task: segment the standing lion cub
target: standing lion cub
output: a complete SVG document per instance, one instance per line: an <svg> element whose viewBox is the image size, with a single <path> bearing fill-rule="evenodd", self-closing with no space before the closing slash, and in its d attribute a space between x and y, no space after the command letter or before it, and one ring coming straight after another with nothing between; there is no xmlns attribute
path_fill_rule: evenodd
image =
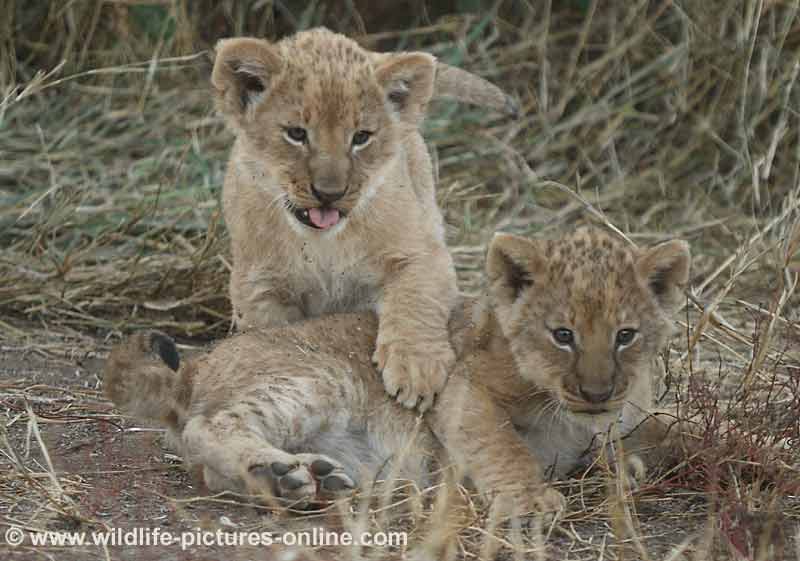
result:
<svg viewBox="0 0 800 561"><path fill-rule="evenodd" d="M438 464L458 464L479 490L502 500L503 507L519 512L559 510L564 498L547 484L547 473L559 477L590 460L604 434L617 426L624 435L627 463L640 478L645 457L674 450L679 431L652 413L651 386L659 350L665 345L688 273L689 253L685 242L671 241L640 251L598 230L587 229L556 240L530 240L510 235L496 235L487 256L488 290L481 301L466 300L457 307L450 324L451 339L459 358L440 398L421 426L415 413L399 406L386 395L369 360L379 328L373 313L330 315L279 328L253 331L231 337L200 358L182 364L172 341L154 331L137 334L113 350L105 367L104 392L123 410L167 425L188 464L202 465L206 484L213 490L228 490L280 497L300 506L344 495L363 482L392 475L426 484Z"/></svg>
<svg viewBox="0 0 800 561"><path fill-rule="evenodd" d="M219 43L212 78L218 107L236 135L223 190L224 215L232 240L233 262L230 290L236 324L245 328L283 325L328 313L365 310L378 312L379 331L373 359L381 370L386 391L407 407L428 408L442 385L455 356L447 340L446 322L458 292L453 264L445 244L442 216L436 204L431 160L418 128L433 93L509 110L514 106L500 90L472 74L436 63L434 57L421 52L394 54L368 52L346 37L323 29L302 32L274 44L262 40L245 38L224 40Z"/></svg>

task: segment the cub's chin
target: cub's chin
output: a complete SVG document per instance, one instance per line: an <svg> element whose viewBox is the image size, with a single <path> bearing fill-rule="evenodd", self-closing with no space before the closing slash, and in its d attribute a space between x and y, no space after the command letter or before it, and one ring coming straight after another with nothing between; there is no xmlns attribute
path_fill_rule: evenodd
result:
<svg viewBox="0 0 800 561"><path fill-rule="evenodd" d="M609 426L619 420L622 410L621 405L604 404L600 406L594 404L578 405L571 403L564 403L564 409L573 420L578 424L587 428L593 429L599 432L607 430Z"/></svg>

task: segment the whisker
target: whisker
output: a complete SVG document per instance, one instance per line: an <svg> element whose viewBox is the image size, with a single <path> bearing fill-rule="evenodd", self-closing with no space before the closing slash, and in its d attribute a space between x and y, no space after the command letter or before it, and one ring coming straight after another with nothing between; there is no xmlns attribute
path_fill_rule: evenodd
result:
<svg viewBox="0 0 800 561"><path fill-rule="evenodd" d="M281 193L274 196L272 200L268 203L264 209L265 212L269 212L276 208L283 207L294 213L295 207L288 198L288 197L285 193Z"/></svg>
<svg viewBox="0 0 800 561"><path fill-rule="evenodd" d="M559 401L555 401L556 406L554 414L550 418L550 422L546 433L547 437L550 437L554 426L557 420L561 424L563 408L563 404Z"/></svg>
<svg viewBox="0 0 800 561"><path fill-rule="evenodd" d="M553 410L553 413L558 405L558 401L552 399L545 402L542 408L536 415L533 422L537 424L546 412L547 414L549 410Z"/></svg>
<svg viewBox="0 0 800 561"><path fill-rule="evenodd" d="M549 394L551 393L551 390L545 389L535 389L528 393L522 394L523 397L528 398L532 398L538 396L538 395Z"/></svg>

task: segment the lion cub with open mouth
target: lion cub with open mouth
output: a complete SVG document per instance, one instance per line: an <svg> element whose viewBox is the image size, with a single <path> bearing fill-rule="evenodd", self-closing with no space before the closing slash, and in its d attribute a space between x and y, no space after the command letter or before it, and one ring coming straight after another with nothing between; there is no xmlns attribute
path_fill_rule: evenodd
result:
<svg viewBox="0 0 800 561"><path fill-rule="evenodd" d="M223 191L224 215L232 240L233 262L230 290L236 324L244 328L283 325L327 313L373 309L379 315L379 332L373 357L382 373L386 390L405 406L427 409L442 386L455 356L447 341L446 323L457 294L454 266L446 247L442 217L436 203L431 159L418 129L432 95L439 94L513 113L514 105L498 88L467 72L437 63L432 56L421 52L392 54L367 52L347 37L322 29L301 32L274 44L263 40L239 38L219 42L212 78L218 107L236 134Z"/></svg>
<svg viewBox="0 0 800 561"><path fill-rule="evenodd" d="M189 464L201 465L209 488L280 497L300 507L350 493L361 481L394 476L426 484L437 465L455 463L482 493L499 497L515 512L554 511L563 507L563 496L546 484L546 473L562 476L591 457L596 437L617 426L625 434L629 460L672 445L668 424L651 415L651 387L658 351L665 345L688 273L689 255L685 242L673 241L639 251L599 230L583 229L558 240L532 240L498 233L490 245L487 260L488 290L481 300L464 299L450 322L451 339L459 357L439 400L420 425L418 416L387 397L369 360L380 325L372 313L331 315L279 328L252 331L224 340L205 356L181 364L173 342L155 331L137 334L112 351L105 370L105 392L122 410L166 424ZM632 463L641 477L641 460Z"/></svg>

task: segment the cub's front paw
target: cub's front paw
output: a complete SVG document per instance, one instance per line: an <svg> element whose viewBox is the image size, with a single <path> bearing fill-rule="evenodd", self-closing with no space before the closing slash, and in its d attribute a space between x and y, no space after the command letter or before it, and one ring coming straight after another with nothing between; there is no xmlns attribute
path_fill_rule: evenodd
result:
<svg viewBox="0 0 800 561"><path fill-rule="evenodd" d="M387 344L379 343L373 356L373 362L381 372L386 391L405 407L410 408L418 407L422 413L432 406L436 395L443 388L449 371L455 361L455 355L447 342L441 345L420 344L412 347L397 343Z"/></svg>

